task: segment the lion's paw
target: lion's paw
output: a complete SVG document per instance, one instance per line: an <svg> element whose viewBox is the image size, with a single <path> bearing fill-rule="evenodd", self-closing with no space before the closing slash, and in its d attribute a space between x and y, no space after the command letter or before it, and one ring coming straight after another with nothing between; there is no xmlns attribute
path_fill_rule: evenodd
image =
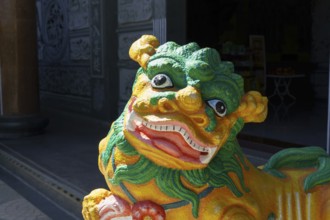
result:
<svg viewBox="0 0 330 220"><path fill-rule="evenodd" d="M116 219L131 219L131 208L130 204L126 201L115 195L111 195L100 202L97 207L98 207L98 213L99 215L101 220L106 220L111 219L115 220Z"/></svg>
<svg viewBox="0 0 330 220"><path fill-rule="evenodd" d="M98 204L103 200L111 195L111 192L107 190L103 189L96 189L91 192L91 193L84 197L83 204L82 203L83 208L82 210L82 214L85 220L97 220L101 218L99 218L98 209Z"/></svg>
<svg viewBox="0 0 330 220"><path fill-rule="evenodd" d="M114 195L109 191L104 189L97 189L92 191L89 195L85 196L83 203L83 207L82 214L85 220L141 220L145 219L158 220L166 220L166 215L165 211L163 207L151 201L140 201L131 206L127 201L123 199L118 196Z"/></svg>

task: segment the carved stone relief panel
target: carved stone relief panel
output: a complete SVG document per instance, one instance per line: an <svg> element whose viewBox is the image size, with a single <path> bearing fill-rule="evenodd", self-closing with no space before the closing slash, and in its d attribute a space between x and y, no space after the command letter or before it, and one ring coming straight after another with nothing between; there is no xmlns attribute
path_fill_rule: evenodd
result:
<svg viewBox="0 0 330 220"><path fill-rule="evenodd" d="M56 100L60 103L65 99L67 104L71 101L83 100L76 103L85 106L89 106L88 111L93 114L97 111L102 112L105 107L107 93L105 91L107 80L106 82L103 70L103 56L112 52L103 53L104 48L103 43L104 34L110 34L104 32L103 27L114 32L116 27L106 27L107 24L103 20L106 16L102 15L102 11L108 11L101 5L109 5L109 0L36 0L38 23L38 33L39 71L40 88L43 95L42 103L50 103L45 100ZM109 11L115 14L116 7L112 7ZM78 106L74 108L79 111L80 107Z"/></svg>
<svg viewBox="0 0 330 220"><path fill-rule="evenodd" d="M72 38L70 40L70 59L75 61L84 60L89 60L90 58L90 37L86 36L82 37L78 37Z"/></svg>
<svg viewBox="0 0 330 220"><path fill-rule="evenodd" d="M131 23L143 22L147 21L151 19L153 14L153 1L151 0L118 0L118 23L121 25Z"/></svg>
<svg viewBox="0 0 330 220"><path fill-rule="evenodd" d="M132 87L135 77L137 69L125 69L123 68L119 70L119 74L120 78L119 77L120 85L120 89L119 93L120 95L119 100L122 101L126 101L130 98L132 91Z"/></svg>
<svg viewBox="0 0 330 220"><path fill-rule="evenodd" d="M69 0L69 29L71 30L75 30L89 27L89 0Z"/></svg>
<svg viewBox="0 0 330 220"><path fill-rule="evenodd" d="M143 30L145 31L131 32L127 32L119 33L118 40L119 40L118 45L118 54L119 60L128 60L130 59L128 53L130 47L133 42L139 38L140 38L141 35L146 34L152 34L152 30Z"/></svg>
<svg viewBox="0 0 330 220"><path fill-rule="evenodd" d="M90 5L91 17L91 21L90 32L92 41L91 48L91 76L94 77L98 78L103 77L102 62L102 36L103 34L101 26L101 5L100 0L91 0Z"/></svg>
<svg viewBox="0 0 330 220"><path fill-rule="evenodd" d="M37 0L38 34L39 58L41 66L47 67L56 63L57 68L62 68L69 66L68 72L73 71L72 76L77 72L74 67L76 63L82 61L81 64L86 66L89 72L88 74L83 74L78 78L87 77L85 80L89 80L91 76L102 77L102 66L101 62L102 56L101 49L102 47L101 42L102 32L101 27L100 4L100 0ZM44 79L53 80L46 75L51 75L58 79L66 76L60 74L61 71L57 72L60 76L55 76L56 72L52 71L47 74L48 67L39 74L41 75L45 74ZM55 90L60 94L62 86ZM44 83L48 84L53 82L46 82L45 80L40 83ZM73 84L72 87L79 86L79 84ZM87 73L85 69L84 73Z"/></svg>
<svg viewBox="0 0 330 220"><path fill-rule="evenodd" d="M91 96L91 89L89 73L89 69L84 67L79 68L57 67L42 67L39 69L40 73L39 80L40 78L40 90L43 91L60 94L67 95L73 95L78 96L87 97Z"/></svg>
<svg viewBox="0 0 330 220"><path fill-rule="evenodd" d="M38 26L38 42L39 58L49 61L56 62L64 59L68 57L68 14L66 9L68 8L67 1L63 0L56 0L42 1L42 0L37 2L38 20L37 18Z"/></svg>

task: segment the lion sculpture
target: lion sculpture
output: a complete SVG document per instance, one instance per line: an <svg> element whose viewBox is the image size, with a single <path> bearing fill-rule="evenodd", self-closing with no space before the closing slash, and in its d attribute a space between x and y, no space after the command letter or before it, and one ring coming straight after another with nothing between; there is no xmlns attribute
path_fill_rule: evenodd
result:
<svg viewBox="0 0 330 220"><path fill-rule="evenodd" d="M262 167L254 167L243 154L236 137L245 123L265 121L267 113L267 98L255 91L244 93L243 77L235 73L232 62L221 61L217 50L209 48L200 48L195 42L181 46L171 41L159 46L157 38L151 35L144 35L133 43L129 52L131 58L140 64L132 90L132 95L120 117L112 125L109 133L99 144L99 169L104 176L110 190L96 189L84 198L82 214L85 220L105 219L124 220L128 219L181 220L199 219L208 220L248 220L252 219L263 220L279 219L288 220L321 220L330 219L330 158L323 149L316 147L292 148L278 152Z"/></svg>

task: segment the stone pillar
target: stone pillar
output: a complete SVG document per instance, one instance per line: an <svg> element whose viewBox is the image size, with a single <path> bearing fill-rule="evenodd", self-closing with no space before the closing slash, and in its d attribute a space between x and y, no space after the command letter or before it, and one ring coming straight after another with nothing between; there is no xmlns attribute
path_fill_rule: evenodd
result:
<svg viewBox="0 0 330 220"><path fill-rule="evenodd" d="M0 138L25 136L38 133L47 125L48 121L39 115L38 63L37 54L36 25L36 17L35 0L0 0L0 83L0 96L0 108Z"/></svg>
<svg viewBox="0 0 330 220"><path fill-rule="evenodd" d="M327 153L330 154L330 56L329 58L329 65L328 82L328 108L327 125ZM329 53L330 55L330 52Z"/></svg>

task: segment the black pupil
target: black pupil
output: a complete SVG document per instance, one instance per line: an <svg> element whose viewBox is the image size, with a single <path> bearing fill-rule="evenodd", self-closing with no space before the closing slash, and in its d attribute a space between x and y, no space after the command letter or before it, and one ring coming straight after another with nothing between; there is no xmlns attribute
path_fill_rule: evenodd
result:
<svg viewBox="0 0 330 220"><path fill-rule="evenodd" d="M166 77L163 75L157 75L154 79L154 84L158 86L163 85L166 81Z"/></svg>
<svg viewBox="0 0 330 220"><path fill-rule="evenodd" d="M216 111L221 114L225 113L226 109L225 105L223 105L225 104L221 102L217 102L216 105Z"/></svg>

